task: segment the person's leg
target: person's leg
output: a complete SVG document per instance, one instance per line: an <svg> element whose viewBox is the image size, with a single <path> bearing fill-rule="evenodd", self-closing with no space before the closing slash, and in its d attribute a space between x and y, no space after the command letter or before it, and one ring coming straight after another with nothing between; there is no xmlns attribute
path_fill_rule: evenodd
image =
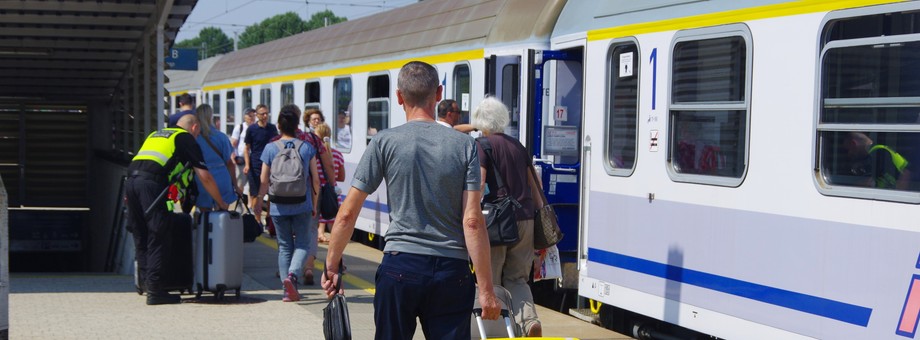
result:
<svg viewBox="0 0 920 340"><path fill-rule="evenodd" d="M305 267L305 262L311 249L310 248L311 244L310 240L311 238L315 241L316 236L309 230L313 229L308 227L310 223L310 212L291 216L291 230L294 240L294 250L291 261L288 268L284 272L292 275L296 277L301 269Z"/></svg>
<svg viewBox="0 0 920 340"><path fill-rule="evenodd" d="M306 285L313 285L315 284L313 272L318 246L318 242L316 233L318 220L318 216L311 216L308 213L307 217L309 221L305 229L306 236L308 244L308 255L303 265L302 271L303 273L303 278L302 283Z"/></svg>
<svg viewBox="0 0 920 340"><path fill-rule="evenodd" d="M251 169L248 175L249 189L249 203L251 209L256 207L256 204L261 204L261 197L257 197L260 189L261 179L261 169L257 170L255 169ZM261 216L256 216L259 221L263 220Z"/></svg>
<svg viewBox="0 0 920 340"><path fill-rule="evenodd" d="M136 186L135 179L129 178L126 183L127 203L128 211L133 228L132 232L135 245L135 254L138 289L142 292L146 291L146 282L145 284L147 265L146 255L147 249L147 224L143 214L144 208L140 202L138 195L140 188Z"/></svg>
<svg viewBox="0 0 920 340"><path fill-rule="evenodd" d="M404 253L385 252L383 258L375 276L374 313L374 318L376 329L374 338L378 340L395 339L411 339L416 329L416 318L424 297L424 291L433 268L433 263L430 256L426 256Z"/></svg>
<svg viewBox="0 0 920 340"><path fill-rule="evenodd" d="M433 277L427 286L423 302L419 307L419 317L424 334L427 339L471 339L471 317L475 296L475 285L469 267L469 261L438 256L434 270Z"/></svg>
<svg viewBox="0 0 920 340"><path fill-rule="evenodd" d="M533 239L534 227L533 220L517 221L520 242L507 247L506 258L500 282L511 294L513 306L509 306L515 315L516 322L524 327L525 336L542 336L542 328L537 315L528 281L533 261Z"/></svg>
<svg viewBox="0 0 920 340"><path fill-rule="evenodd" d="M502 275L506 262L507 250L508 246L492 246L490 249L490 258L492 277L494 285L502 285Z"/></svg>
<svg viewBox="0 0 920 340"><path fill-rule="evenodd" d="M278 264L279 274L283 287L283 301L287 302L296 301L300 299L299 293L296 286L297 280L296 276L291 277L288 273L297 252L295 242L294 228L295 214L288 216L270 216L277 229L277 240L279 252Z"/></svg>

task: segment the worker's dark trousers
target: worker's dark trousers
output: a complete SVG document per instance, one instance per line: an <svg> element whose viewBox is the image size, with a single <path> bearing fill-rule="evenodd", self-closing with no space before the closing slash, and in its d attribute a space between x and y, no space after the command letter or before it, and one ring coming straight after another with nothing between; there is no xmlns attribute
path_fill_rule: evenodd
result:
<svg viewBox="0 0 920 340"><path fill-rule="evenodd" d="M153 202L166 186L166 184L143 176L130 176L126 181L127 195L127 201L129 212L134 228L133 234L135 242L139 281L144 283L147 292L161 292L171 287L167 278L177 276L167 271L182 270L186 268L171 268L167 265L171 249L179 245L173 245L173 233L183 230L189 232L188 227L184 227L187 223L190 227L190 219L188 215L170 212L166 210L165 200L157 203L148 217L144 218L144 212Z"/></svg>

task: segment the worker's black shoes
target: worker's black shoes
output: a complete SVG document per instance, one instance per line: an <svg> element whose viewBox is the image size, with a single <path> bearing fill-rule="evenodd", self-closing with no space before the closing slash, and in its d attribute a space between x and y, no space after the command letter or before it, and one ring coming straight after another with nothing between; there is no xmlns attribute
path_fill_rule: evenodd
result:
<svg viewBox="0 0 920 340"><path fill-rule="evenodd" d="M165 292L148 292L146 304L149 305L175 304L181 303L181 297L177 295L172 295Z"/></svg>

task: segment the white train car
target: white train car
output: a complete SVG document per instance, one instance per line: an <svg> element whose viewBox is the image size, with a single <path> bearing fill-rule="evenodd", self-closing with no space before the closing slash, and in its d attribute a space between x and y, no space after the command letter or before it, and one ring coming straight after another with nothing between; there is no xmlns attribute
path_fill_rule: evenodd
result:
<svg viewBox="0 0 920 340"><path fill-rule="evenodd" d="M550 33L566 0L534 1L526 0L453 0L449 1L427 1L315 30L223 55L191 76L178 72L167 73L177 84L167 85L173 99L181 93L193 93L214 107L227 134L242 120L243 109L263 103L269 106L272 122L276 122L278 110L285 104L295 104L303 108L317 107L322 110L333 132L334 147L344 154L347 184L368 142L375 132L405 123L405 113L396 101L396 82L400 67L408 61L421 60L434 65L442 75L445 99L455 99L460 103L464 122L469 122L470 112L488 94L502 99L512 110L512 125L507 132L522 139L527 137L526 130L528 101L523 98L531 84L526 76L528 50L548 49ZM383 187L368 197L356 226L373 243L377 242L373 236L385 234L389 222L386 192Z"/></svg>
<svg viewBox="0 0 920 340"><path fill-rule="evenodd" d="M920 30L920 3L889 1L662 0L658 1L570 1L559 16L546 63L544 109L551 112L540 127L544 134L537 156L543 160L543 178L550 182L549 197L555 189L580 208L578 241L579 295L624 310L721 338L768 339L793 338L862 339L915 338L920 310Z"/></svg>

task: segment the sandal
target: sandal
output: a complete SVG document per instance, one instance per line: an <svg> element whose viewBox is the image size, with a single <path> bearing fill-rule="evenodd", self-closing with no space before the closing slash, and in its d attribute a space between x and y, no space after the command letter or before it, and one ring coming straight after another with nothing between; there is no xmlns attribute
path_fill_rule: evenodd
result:
<svg viewBox="0 0 920 340"><path fill-rule="evenodd" d="M323 235L324 236L319 236L317 240L318 240L319 243L321 243L325 244L330 242L330 240L326 237Z"/></svg>

